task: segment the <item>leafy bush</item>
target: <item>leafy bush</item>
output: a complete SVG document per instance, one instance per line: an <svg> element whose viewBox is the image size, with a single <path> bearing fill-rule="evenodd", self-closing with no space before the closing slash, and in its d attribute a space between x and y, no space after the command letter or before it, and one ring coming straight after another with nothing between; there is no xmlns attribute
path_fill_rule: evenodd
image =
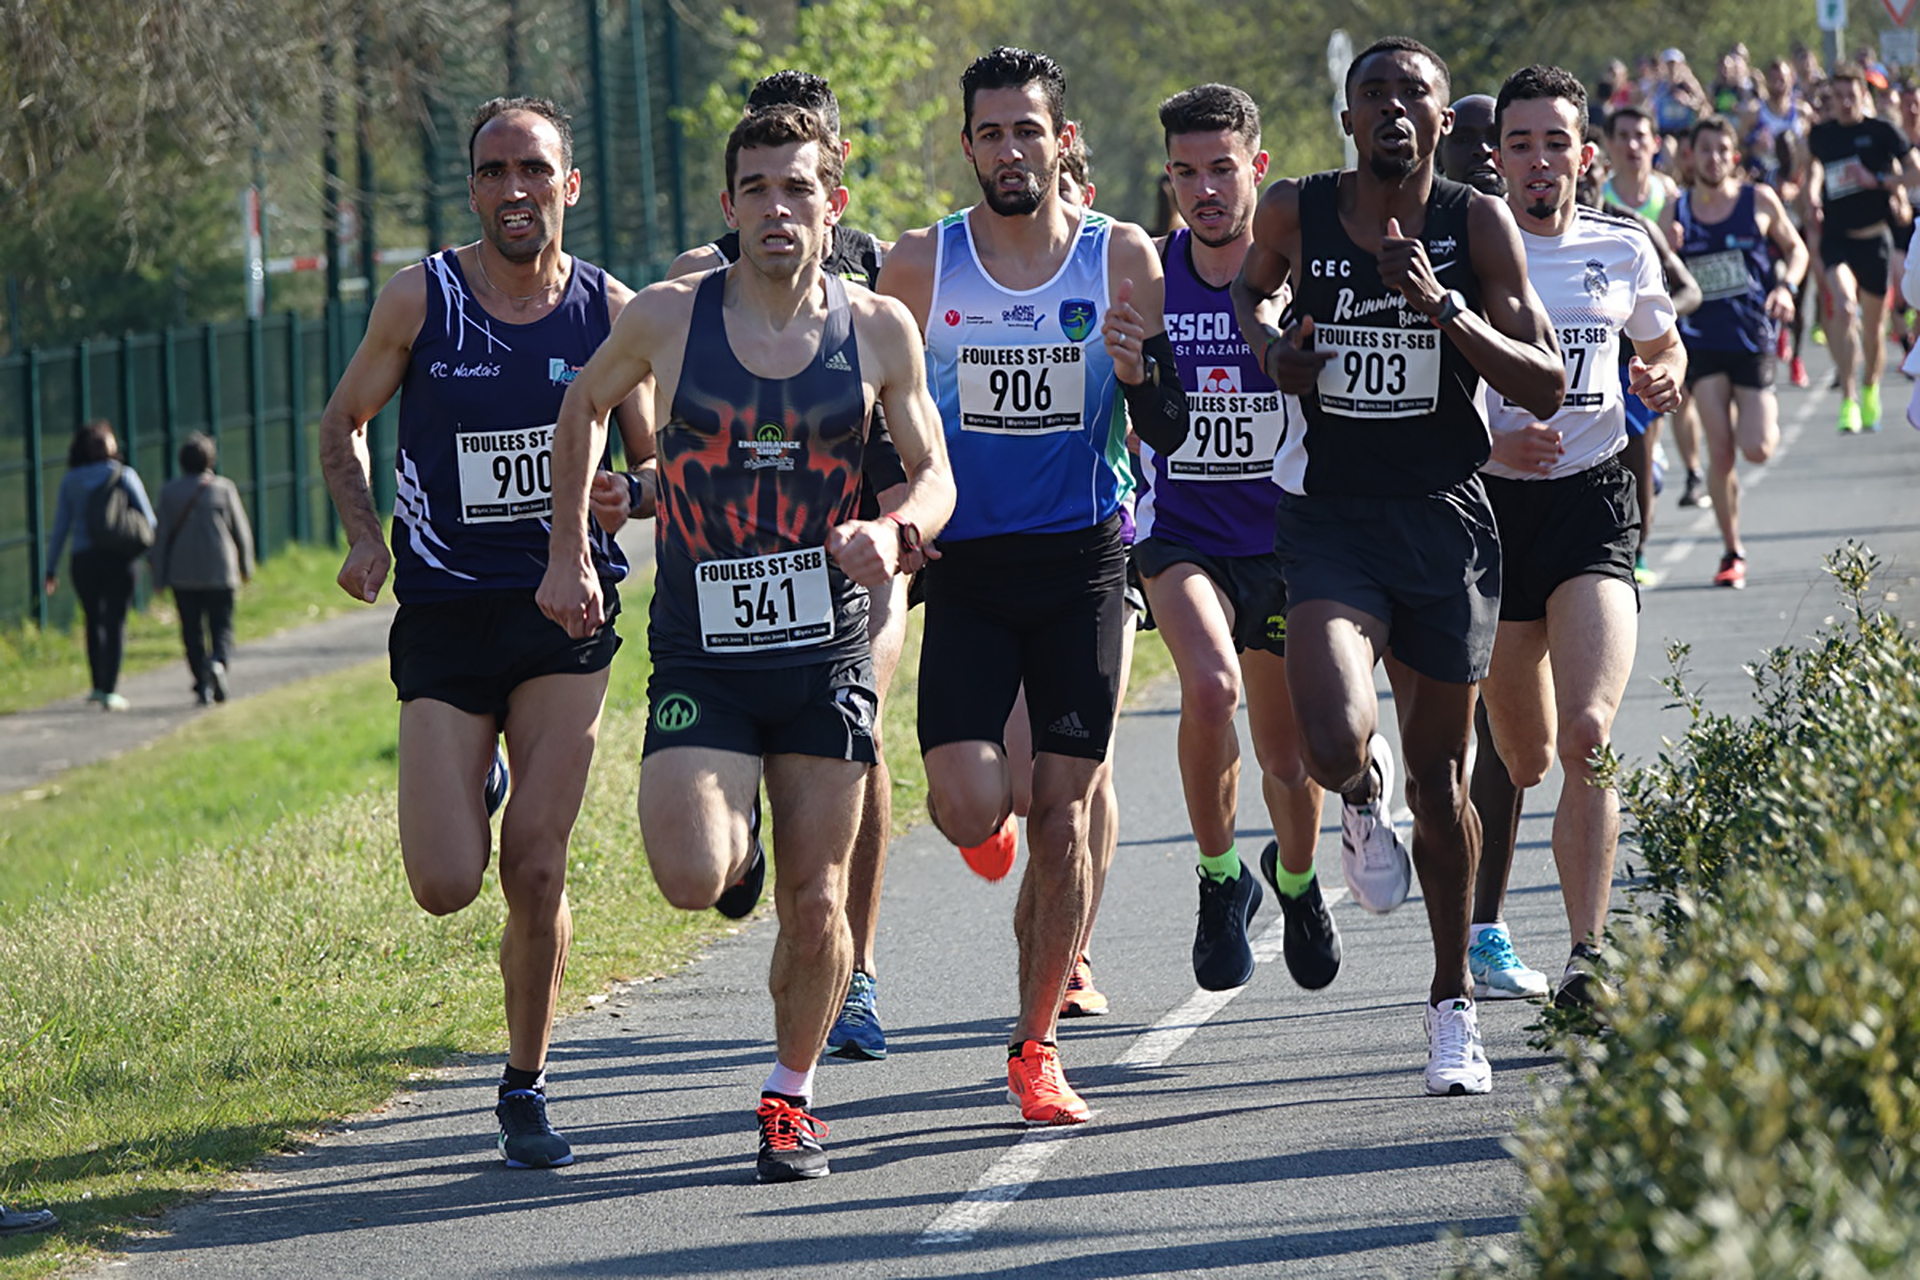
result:
<svg viewBox="0 0 1920 1280"><path fill-rule="evenodd" d="M1516 1141L1518 1159L1536 1195L1516 1252L1491 1251L1459 1275L1749 1278L1913 1276L1920 1252L1920 978L1920 813L1911 802L1920 761L1920 668L1912 639L1895 618L1866 604L1874 558L1852 545L1829 558L1850 614L1802 650L1779 649L1753 670L1761 711L1749 720L1708 713L1675 676L1669 685L1694 714L1686 737L1620 785L1648 872L1640 903L1658 911L1626 916L1612 939L1623 980L1604 1035L1558 1038L1570 1078Z"/></svg>

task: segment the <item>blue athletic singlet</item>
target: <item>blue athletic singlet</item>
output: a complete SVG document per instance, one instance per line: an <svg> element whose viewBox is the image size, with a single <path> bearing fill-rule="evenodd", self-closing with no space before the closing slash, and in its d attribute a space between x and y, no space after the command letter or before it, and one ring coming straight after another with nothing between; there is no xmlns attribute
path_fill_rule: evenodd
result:
<svg viewBox="0 0 1920 1280"><path fill-rule="evenodd" d="M938 226L935 285L926 329L929 382L940 412L959 497L941 540L958 541L1001 534L1070 532L1096 526L1114 515L1131 482L1125 449L1126 425L1114 368L1099 331L1107 307L1110 218L1085 210L1072 247L1056 276L1037 288L1018 292L997 284L977 262L967 209L947 216Z"/></svg>
<svg viewBox="0 0 1920 1280"><path fill-rule="evenodd" d="M1684 344L1693 349L1758 353L1772 350L1775 329L1764 308L1771 265L1768 242L1757 225L1755 187L1743 185L1732 211L1721 223L1703 224L1694 214L1692 192L1682 192L1676 204L1676 221L1684 237L1679 253L1702 290L1703 302L1694 312L1681 318L1680 330Z"/></svg>
<svg viewBox="0 0 1920 1280"><path fill-rule="evenodd" d="M867 649L867 595L824 551L828 531L854 517L869 413L851 312L843 282L823 273L828 309L818 349L806 368L789 379L762 378L742 366L725 332L724 293L729 267L708 272L698 286L669 421L656 433L661 489L657 535L657 575L648 640L653 658L707 666L791 667L858 655Z"/></svg>
<svg viewBox="0 0 1920 1280"><path fill-rule="evenodd" d="M1190 231L1182 227L1167 238L1163 252L1166 287L1166 328L1188 398L1190 425L1187 441L1172 455L1160 455L1143 441L1139 453L1148 484L1139 497L1136 518L1140 538L1160 536L1212 556L1264 555L1272 550L1274 511L1280 493L1274 481L1274 459L1285 433L1286 417L1279 391L1259 366L1237 326L1227 287L1213 288L1193 269Z"/></svg>
<svg viewBox="0 0 1920 1280"><path fill-rule="evenodd" d="M552 429L567 387L610 331L604 271L576 257L562 301L547 316L528 324L511 324L487 314L468 287L453 248L426 258L426 318L414 343L402 386L399 413L393 545L395 598L405 604L494 590L537 588L547 567L550 526ZM624 555L612 538L590 522L590 549L600 577L618 582L628 572Z"/></svg>

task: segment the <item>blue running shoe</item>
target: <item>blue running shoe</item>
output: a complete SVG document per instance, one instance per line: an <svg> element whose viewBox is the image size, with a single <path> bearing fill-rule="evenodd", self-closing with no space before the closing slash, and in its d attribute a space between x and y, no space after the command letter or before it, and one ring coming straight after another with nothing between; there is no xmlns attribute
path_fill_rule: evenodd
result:
<svg viewBox="0 0 1920 1280"><path fill-rule="evenodd" d="M491 817L496 814L507 798L510 782L507 761L502 747L496 743L495 752L484 783L484 798L487 815Z"/></svg>
<svg viewBox="0 0 1920 1280"><path fill-rule="evenodd" d="M546 1099L543 1093L529 1089L514 1089L502 1095L495 1109L500 1125L499 1149L508 1167L516 1169L561 1167L572 1164L574 1159L569 1142L551 1126L546 1114Z"/></svg>
<svg viewBox="0 0 1920 1280"><path fill-rule="evenodd" d="M1548 994L1549 984L1545 974L1525 966L1514 951L1509 932L1503 923L1481 929L1477 940L1469 947L1468 958L1475 999L1511 999L1542 998Z"/></svg>
<svg viewBox="0 0 1920 1280"><path fill-rule="evenodd" d="M842 1009L828 1035L824 1051L829 1055L853 1061L884 1059L887 1055L886 1039L877 1014L877 982L873 976L854 970Z"/></svg>

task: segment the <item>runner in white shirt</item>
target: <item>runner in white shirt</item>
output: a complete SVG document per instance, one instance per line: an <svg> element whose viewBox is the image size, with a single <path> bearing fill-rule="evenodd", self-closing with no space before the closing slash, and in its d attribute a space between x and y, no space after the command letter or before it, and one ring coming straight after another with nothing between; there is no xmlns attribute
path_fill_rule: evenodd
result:
<svg viewBox="0 0 1920 1280"><path fill-rule="evenodd" d="M1557 753L1565 774L1553 828L1553 846L1572 934L1572 954L1553 997L1559 1005L1592 1005L1603 989L1595 968L1609 900L1618 830L1618 796L1593 784L1592 755L1606 745L1633 661L1638 597L1633 573L1639 516L1635 479L1618 457L1628 441L1617 359L1622 331L1635 343L1630 390L1657 413L1676 407L1687 361L1652 240L1637 222L1577 205L1575 186L1594 158L1594 146L1583 141L1587 98L1579 79L1556 67L1531 66L1510 76L1497 99L1498 156L1527 255L1529 278L1549 311L1567 365L1563 408L1546 424L1490 389L1486 392L1494 452L1483 473L1504 550L1500 621L1490 674L1481 686L1498 751L1519 789L1540 783Z"/></svg>

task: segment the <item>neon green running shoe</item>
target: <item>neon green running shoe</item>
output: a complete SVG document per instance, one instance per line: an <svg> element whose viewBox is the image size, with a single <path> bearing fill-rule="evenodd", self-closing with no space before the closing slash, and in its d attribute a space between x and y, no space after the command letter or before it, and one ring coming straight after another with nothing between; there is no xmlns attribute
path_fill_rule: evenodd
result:
<svg viewBox="0 0 1920 1280"><path fill-rule="evenodd" d="M1862 416L1859 403L1854 398L1842 398L1838 420L1838 431L1842 434L1856 434L1862 430Z"/></svg>
<svg viewBox="0 0 1920 1280"><path fill-rule="evenodd" d="M1860 397L1860 407L1861 425L1864 430L1870 432L1878 431L1881 423L1882 413L1879 389L1878 384L1867 384L1862 387Z"/></svg>

